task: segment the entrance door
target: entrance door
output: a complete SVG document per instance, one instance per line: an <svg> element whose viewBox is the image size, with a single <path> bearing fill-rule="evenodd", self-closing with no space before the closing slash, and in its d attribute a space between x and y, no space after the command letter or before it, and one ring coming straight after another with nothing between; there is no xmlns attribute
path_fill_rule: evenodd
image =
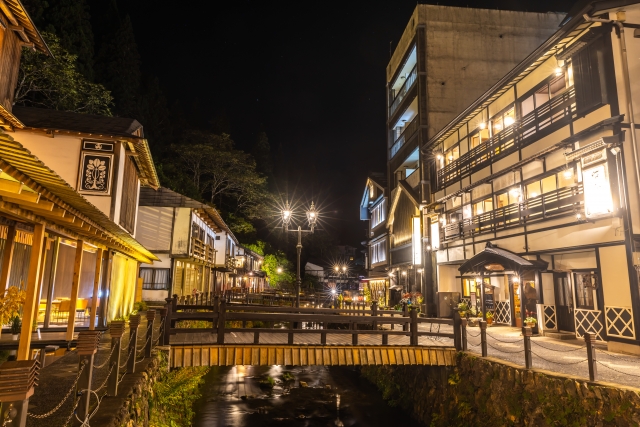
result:
<svg viewBox="0 0 640 427"><path fill-rule="evenodd" d="M554 280L556 303L556 312L558 324L558 329L561 331L575 332L573 304L573 296L568 274L564 273L554 273Z"/></svg>

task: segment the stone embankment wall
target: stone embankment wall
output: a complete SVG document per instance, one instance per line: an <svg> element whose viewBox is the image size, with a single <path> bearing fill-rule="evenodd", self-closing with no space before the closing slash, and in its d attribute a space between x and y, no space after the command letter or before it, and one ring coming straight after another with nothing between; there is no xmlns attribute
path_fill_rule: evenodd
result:
<svg viewBox="0 0 640 427"><path fill-rule="evenodd" d="M578 378L540 370L526 370L521 367L490 358L481 358L467 354L460 354L456 368L448 368L424 366L367 366L361 368L362 375L377 385L391 405L398 405L413 413L414 417L430 427L536 426L617 427L640 426L640 390L607 383L592 383Z"/></svg>

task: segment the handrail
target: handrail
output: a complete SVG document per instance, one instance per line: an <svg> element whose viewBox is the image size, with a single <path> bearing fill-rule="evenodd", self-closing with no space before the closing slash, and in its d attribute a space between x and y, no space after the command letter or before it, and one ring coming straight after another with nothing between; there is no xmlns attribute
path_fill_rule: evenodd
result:
<svg viewBox="0 0 640 427"><path fill-rule="evenodd" d="M515 203L464 219L460 223L448 224L443 227L444 240L450 240L463 236L476 235L501 229L561 214L574 210L576 205L582 203L584 199L584 191L582 182L571 186L558 189L528 199L522 202Z"/></svg>
<svg viewBox="0 0 640 427"><path fill-rule="evenodd" d="M418 119L419 115L416 115L409 124L405 125L403 132L398 137L393 144L390 149L390 158L393 158L408 139L409 140L417 130L419 126L419 121Z"/></svg>
<svg viewBox="0 0 640 427"><path fill-rule="evenodd" d="M417 79L417 63L410 72L407 77L405 81L401 87L396 94L389 108L389 117L394 114L400 103L402 101Z"/></svg>
<svg viewBox="0 0 640 427"><path fill-rule="evenodd" d="M575 87L571 87L531 112L515 123L461 156L437 172L438 180L437 188L441 189L452 181L460 179L469 175L489 161L506 155L528 144L528 139L539 131L554 123L561 121L575 111Z"/></svg>

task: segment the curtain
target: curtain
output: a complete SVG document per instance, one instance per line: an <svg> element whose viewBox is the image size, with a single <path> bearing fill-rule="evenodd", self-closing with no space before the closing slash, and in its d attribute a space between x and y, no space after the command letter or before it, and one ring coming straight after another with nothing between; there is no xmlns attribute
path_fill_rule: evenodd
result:
<svg viewBox="0 0 640 427"><path fill-rule="evenodd" d="M112 263L112 270L109 293L108 311L107 316L108 321L129 315L133 308L133 304L135 299L135 295L137 272L137 262L127 257L120 254L115 254Z"/></svg>

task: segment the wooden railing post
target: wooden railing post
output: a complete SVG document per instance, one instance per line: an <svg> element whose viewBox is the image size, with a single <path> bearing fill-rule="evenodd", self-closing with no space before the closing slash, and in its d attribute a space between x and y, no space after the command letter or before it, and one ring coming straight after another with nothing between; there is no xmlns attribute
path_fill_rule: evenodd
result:
<svg viewBox="0 0 640 427"><path fill-rule="evenodd" d="M455 308L453 311L453 324L454 342L454 346L457 351L461 351L463 347L462 346L461 327L462 323L459 311Z"/></svg>
<svg viewBox="0 0 640 427"><path fill-rule="evenodd" d="M19 427L26 427L29 398L33 395L39 372L39 362L35 359L30 360L14 361L4 362L0 367L0 411L1 417L0 421L3 426Z"/></svg>
<svg viewBox="0 0 640 427"><path fill-rule="evenodd" d="M224 344L225 336L226 309L226 304L225 300L221 300L219 307L218 319L217 336L217 344Z"/></svg>
<svg viewBox="0 0 640 427"><path fill-rule="evenodd" d="M487 357L487 338L486 333L487 325L486 321L482 320L479 323L480 328L481 344L481 349L482 357Z"/></svg>
<svg viewBox="0 0 640 427"><path fill-rule="evenodd" d="M151 352L153 344L153 334L154 322L156 313L155 310L149 309L146 314L147 320L146 342L145 351L145 358L151 357Z"/></svg>
<svg viewBox="0 0 640 427"><path fill-rule="evenodd" d="M418 344L418 330L417 313L418 315L416 308L412 305L410 312L411 323L410 324L410 345L415 346L419 345Z"/></svg>
<svg viewBox="0 0 640 427"><path fill-rule="evenodd" d="M121 342L123 334L124 336L125 325L125 321L112 321L109 326L109 331L111 338L111 355L109 365L112 369L111 373L107 382L107 395L112 397L117 395L118 380L120 376Z"/></svg>
<svg viewBox="0 0 640 427"><path fill-rule="evenodd" d="M159 337L159 345L164 347L165 343L165 330L167 322L167 309L166 307L164 308L160 308L159 311L160 316Z"/></svg>
<svg viewBox="0 0 640 427"><path fill-rule="evenodd" d="M526 369L531 369L532 367L531 339L532 333L532 328L528 326L522 327L522 333L524 340L524 347L525 365Z"/></svg>
<svg viewBox="0 0 640 427"><path fill-rule="evenodd" d="M462 351L467 351L468 349L467 324L467 319L462 317L461 322L461 335Z"/></svg>
<svg viewBox="0 0 640 427"><path fill-rule="evenodd" d="M597 381L597 367L596 350L594 345L595 341L595 334L589 333L585 333L584 338L587 350L587 354L589 369L589 377L590 381Z"/></svg>
<svg viewBox="0 0 640 427"><path fill-rule="evenodd" d="M79 402L77 408L77 414L79 419L83 422L87 417L89 413L93 374L93 366L98 347L102 334L100 331L91 330L89 331L81 331L78 335L77 348L76 346L79 362L79 370L82 370L76 386L76 396L78 396Z"/></svg>
<svg viewBox="0 0 640 427"><path fill-rule="evenodd" d="M140 322L140 315L131 315L129 321L129 327L130 331L129 338L129 346L127 355L128 359L127 366L127 373L135 373L137 346L138 329Z"/></svg>
<svg viewBox="0 0 640 427"><path fill-rule="evenodd" d="M402 311L404 319L405 318L409 316L408 310L408 306L406 302L404 302L402 306ZM403 331L408 331L408 322L404 321L403 322Z"/></svg>
<svg viewBox="0 0 640 427"><path fill-rule="evenodd" d="M378 305L377 301L373 301L371 307L371 314L374 318L373 323L373 329L376 330L378 329L378 324L376 320L375 321L375 317L377 317Z"/></svg>
<svg viewBox="0 0 640 427"><path fill-rule="evenodd" d="M166 307L166 319L163 328L164 328L163 333L164 331L163 345L170 345L170 340L171 330L174 326L173 323L172 316L175 298L166 298L165 301L167 302Z"/></svg>

